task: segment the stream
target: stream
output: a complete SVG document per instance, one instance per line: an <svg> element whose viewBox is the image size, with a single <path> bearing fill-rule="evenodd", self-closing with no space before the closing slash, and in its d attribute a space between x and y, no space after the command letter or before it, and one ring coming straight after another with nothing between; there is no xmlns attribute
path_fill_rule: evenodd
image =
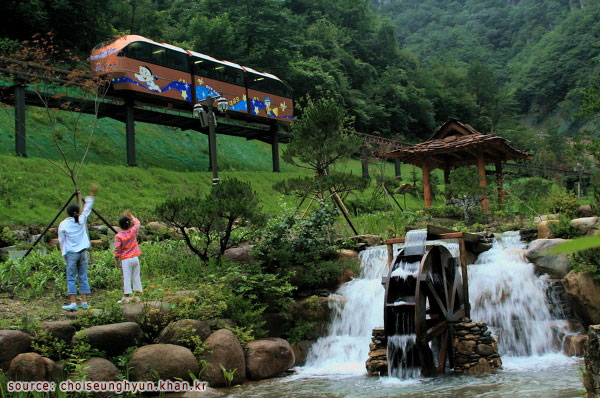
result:
<svg viewBox="0 0 600 398"><path fill-rule="evenodd" d="M493 374L480 376L450 375L424 378L410 373L405 379L367 376L365 369L372 329L383 325L383 305L384 291L381 280L387 256L386 246L380 246L368 249L360 253L362 272L361 276L344 284L335 294L346 297L345 305L336 305L333 318L326 336L319 338L312 347L305 366L294 368L295 374L286 377L246 383L241 386L227 390L230 397L260 397L267 398L296 397L300 398L401 397L580 397L584 395L580 368L583 364L582 358L564 356L560 351L561 339L569 333L566 320L552 319L547 303L545 276L535 276L533 265L526 262L523 255L526 245L520 242L518 233L513 232L497 236L490 250L481 254L475 264L469 266L469 296L472 307L472 320L487 322L492 333L499 341L499 349L503 363L503 369ZM455 242L437 242L456 254L457 246Z"/></svg>

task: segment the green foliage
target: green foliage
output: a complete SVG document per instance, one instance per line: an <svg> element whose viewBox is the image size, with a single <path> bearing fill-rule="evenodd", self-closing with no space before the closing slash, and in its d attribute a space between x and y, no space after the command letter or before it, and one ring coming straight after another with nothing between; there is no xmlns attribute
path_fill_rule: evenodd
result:
<svg viewBox="0 0 600 398"><path fill-rule="evenodd" d="M558 213L567 217L570 217L575 215L579 206L578 199L574 193L569 193L562 191L556 192L555 190L548 198L548 210L552 213Z"/></svg>
<svg viewBox="0 0 600 398"><path fill-rule="evenodd" d="M337 211L329 205L323 205L308 215L306 219L302 219L293 213L290 209L284 210L281 216L269 220L263 232L261 240L257 244L254 249L257 258L261 261L268 272L279 272L289 268L294 265L300 265L321 260L332 256L334 251L333 242L330 229L334 222Z"/></svg>
<svg viewBox="0 0 600 398"><path fill-rule="evenodd" d="M283 152L283 158L286 162L313 170L317 176L327 175L327 169L338 160L351 156L358 146L359 140L356 136L349 134L347 130L349 122L344 110L336 101L330 98L321 98L313 101L309 98L307 106L302 109L302 115L300 119L295 120L292 126L292 139Z"/></svg>
<svg viewBox="0 0 600 398"><path fill-rule="evenodd" d="M4 227L0 233L0 247L4 247L14 245L16 242L16 238L14 234L8 227Z"/></svg>
<svg viewBox="0 0 600 398"><path fill-rule="evenodd" d="M559 217L558 222L549 222L548 225L551 233L553 237L567 239L572 239L578 237L579 233L577 229L570 224L571 218L563 215Z"/></svg>
<svg viewBox="0 0 600 398"><path fill-rule="evenodd" d="M595 279L600 281L600 248L596 247L594 248L588 249L575 252L570 255L573 265L573 270L577 272L591 272ZM600 239L596 237L597 243L600 243Z"/></svg>
<svg viewBox="0 0 600 398"><path fill-rule="evenodd" d="M439 207L432 207L425 209L425 212L429 214L433 217L440 218L461 218L463 215L461 209L455 206L441 206Z"/></svg>
<svg viewBox="0 0 600 398"><path fill-rule="evenodd" d="M290 344L296 344L303 340L306 340L307 336L313 335L316 326L316 322L309 321L305 320L297 320L292 328L288 332L288 340Z"/></svg>
<svg viewBox="0 0 600 398"><path fill-rule="evenodd" d="M57 338L45 329L38 329L35 334L35 339L32 343L31 346L33 350L42 356L50 358L54 360L60 360L65 359L68 354L70 347L65 341Z"/></svg>
<svg viewBox="0 0 600 398"><path fill-rule="evenodd" d="M262 221L257 197L250 184L231 177L213 186L210 191L204 198L198 195L169 199L156 207L156 214L178 230L183 236L186 243L192 252L199 256L203 262L207 262L213 250L219 257L229 248L243 240L250 232L249 228L258 226ZM188 232L188 228L195 228L199 235L197 239Z"/></svg>
<svg viewBox="0 0 600 398"><path fill-rule="evenodd" d="M234 369L228 370L221 364L219 364L226 382L227 387L231 387L231 384L234 376L237 370L238 369Z"/></svg>

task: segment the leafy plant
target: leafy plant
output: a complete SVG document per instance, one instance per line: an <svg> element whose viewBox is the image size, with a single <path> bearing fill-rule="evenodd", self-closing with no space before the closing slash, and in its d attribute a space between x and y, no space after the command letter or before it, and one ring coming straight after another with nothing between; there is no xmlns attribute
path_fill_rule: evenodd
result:
<svg viewBox="0 0 600 398"><path fill-rule="evenodd" d="M226 382L227 387L231 387L231 384L237 369L228 370L221 364L219 364Z"/></svg>

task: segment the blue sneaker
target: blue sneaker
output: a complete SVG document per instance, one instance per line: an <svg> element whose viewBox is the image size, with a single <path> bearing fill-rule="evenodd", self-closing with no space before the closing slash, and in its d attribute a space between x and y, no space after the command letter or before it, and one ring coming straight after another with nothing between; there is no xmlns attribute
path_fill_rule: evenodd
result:
<svg viewBox="0 0 600 398"><path fill-rule="evenodd" d="M84 310L87 310L88 308L88 304L89 303L85 302L81 304L81 308Z"/></svg>
<svg viewBox="0 0 600 398"><path fill-rule="evenodd" d="M78 307L76 303L70 303L72 304L62 306L63 311L64 310L71 311L77 311Z"/></svg>

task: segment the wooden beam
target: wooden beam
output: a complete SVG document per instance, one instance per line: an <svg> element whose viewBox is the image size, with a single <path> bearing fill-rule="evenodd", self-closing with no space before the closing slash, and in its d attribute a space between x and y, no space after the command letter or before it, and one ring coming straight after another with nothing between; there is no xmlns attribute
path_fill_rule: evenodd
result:
<svg viewBox="0 0 600 398"><path fill-rule="evenodd" d="M445 197L446 201L450 200L451 196L449 191L450 181L450 167L449 162L446 162L444 169L444 175L445 193Z"/></svg>
<svg viewBox="0 0 600 398"><path fill-rule="evenodd" d="M430 172L429 165L427 164L423 164L422 168L423 178L424 200L425 207L431 207L431 197L430 176Z"/></svg>
<svg viewBox="0 0 600 398"><path fill-rule="evenodd" d="M502 167L502 163L500 160L496 160L495 163L496 180L498 193L498 203L501 207L503 204L504 197L503 182Z"/></svg>
<svg viewBox="0 0 600 398"><path fill-rule="evenodd" d="M466 249L465 242L464 238L459 238L459 250L461 270L462 276L463 298L465 305L465 317L470 318L470 308L468 282L468 275L466 255Z"/></svg>
<svg viewBox="0 0 600 398"><path fill-rule="evenodd" d="M480 177L480 187L485 188L487 185L485 170L485 163L483 151L479 151L477 155L477 166ZM484 195L482 196L481 205L484 213L489 213L489 202L487 197Z"/></svg>

